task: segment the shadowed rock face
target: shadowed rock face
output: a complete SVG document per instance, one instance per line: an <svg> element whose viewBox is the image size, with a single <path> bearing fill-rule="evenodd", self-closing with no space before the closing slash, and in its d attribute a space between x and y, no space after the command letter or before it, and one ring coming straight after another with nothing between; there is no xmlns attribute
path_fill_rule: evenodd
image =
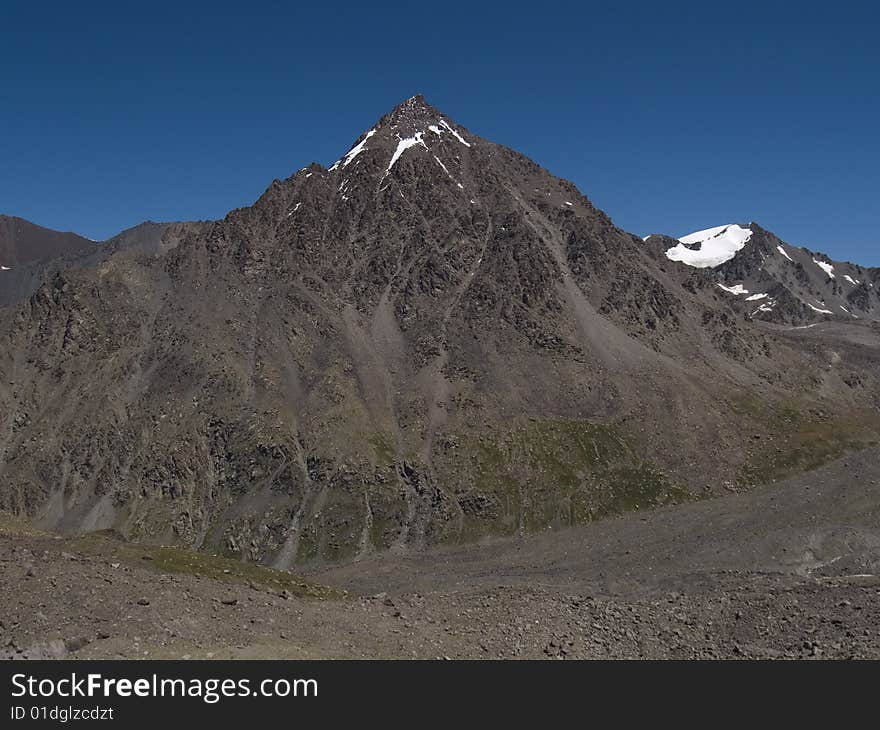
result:
<svg viewBox="0 0 880 730"><path fill-rule="evenodd" d="M0 217L0 249L4 241L11 251L9 260L16 261L14 266L4 266L0 271L0 307L13 305L25 300L62 271L75 268L94 267L110 256L125 252L128 256L158 254L166 250L165 233L170 229L172 234L166 238L172 240L177 224L146 222L122 232L104 242L95 242L73 234L61 233L42 228L23 220Z"/></svg>
<svg viewBox="0 0 880 730"><path fill-rule="evenodd" d="M876 437L878 337L864 326L833 341L765 331L739 314L708 271L688 271L615 225L572 186L514 151L481 139L415 96L375 123L329 170L314 164L271 186L252 207L232 211L223 221L169 225L146 245L118 247L91 264L58 271L25 300L0 312L0 508L35 516L46 526L72 532L113 527L130 538L176 542L286 567L298 561L333 559L575 523L723 489L735 489L813 465Z"/></svg>
<svg viewBox="0 0 880 730"><path fill-rule="evenodd" d="M95 243L74 233L56 231L41 227L20 218L0 215L0 266L10 270L32 262L50 259L77 252L81 252L94 247Z"/></svg>
<svg viewBox="0 0 880 730"><path fill-rule="evenodd" d="M77 260L90 258L100 249L96 243L73 233L55 231L41 227L20 218L0 215L0 307L20 301L32 294L49 275Z"/></svg>

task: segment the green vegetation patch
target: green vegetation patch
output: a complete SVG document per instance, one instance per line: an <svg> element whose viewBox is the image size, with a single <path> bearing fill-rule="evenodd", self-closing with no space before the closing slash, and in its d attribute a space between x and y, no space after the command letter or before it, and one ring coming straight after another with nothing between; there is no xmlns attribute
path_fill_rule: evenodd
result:
<svg viewBox="0 0 880 730"><path fill-rule="evenodd" d="M446 483L453 484L462 513L460 529L447 539L469 540L486 533L505 534L578 524L630 511L685 501L691 497L655 465L640 456L632 438L621 426L566 419L531 419L458 441L461 445L452 458L440 456L436 459Z"/></svg>
<svg viewBox="0 0 880 730"><path fill-rule="evenodd" d="M379 432L371 435L368 440L374 451L376 462L379 466L393 466L395 458L395 451L391 437L385 433Z"/></svg>
<svg viewBox="0 0 880 730"><path fill-rule="evenodd" d="M219 556L170 546L152 546L114 541L103 536L93 534L75 540L76 547L83 552L101 556L109 561L113 560L143 567L163 573L185 574L225 583L251 585L273 592L287 591L294 596L319 599L338 599L346 596L343 592L327 587L309 583L294 574Z"/></svg>
<svg viewBox="0 0 880 730"><path fill-rule="evenodd" d="M741 481L746 486L758 486L818 468L839 458L846 453L876 445L880 439L880 416L873 412L851 413L844 416L827 412L819 407L793 401L777 402L761 400L751 394L735 399L733 406L735 412L750 419L753 425L752 441L749 446L747 458L741 470Z"/></svg>

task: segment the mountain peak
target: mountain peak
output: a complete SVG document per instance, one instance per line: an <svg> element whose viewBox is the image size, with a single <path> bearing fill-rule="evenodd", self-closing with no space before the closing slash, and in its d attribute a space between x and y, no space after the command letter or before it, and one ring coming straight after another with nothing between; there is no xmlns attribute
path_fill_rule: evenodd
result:
<svg viewBox="0 0 880 730"><path fill-rule="evenodd" d="M345 168L363 153L373 151L369 156L373 157L377 153L383 158L382 171L387 173L405 151L414 147L420 147L430 151L434 149L432 144L445 138L470 149L471 144L459 130L445 118L439 110L427 103L422 95L416 95L407 99L383 117L370 129L360 135L353 146L329 170L333 171ZM445 173L449 175L449 168L440 163Z"/></svg>
<svg viewBox="0 0 880 730"><path fill-rule="evenodd" d="M403 101L381 119L379 124L388 123L393 125L404 124L408 122L423 122L441 115L439 110L427 103L423 95L417 94Z"/></svg>
<svg viewBox="0 0 880 730"><path fill-rule="evenodd" d="M405 100L396 106L392 113L408 110L415 110L425 108L432 108L426 101L422 94L416 94Z"/></svg>
<svg viewBox="0 0 880 730"><path fill-rule="evenodd" d="M444 116L439 110L427 102L422 94L417 94L402 102L377 122L375 129L380 130L388 130L392 135L401 138L410 137L421 131L426 131L429 125L437 125Z"/></svg>

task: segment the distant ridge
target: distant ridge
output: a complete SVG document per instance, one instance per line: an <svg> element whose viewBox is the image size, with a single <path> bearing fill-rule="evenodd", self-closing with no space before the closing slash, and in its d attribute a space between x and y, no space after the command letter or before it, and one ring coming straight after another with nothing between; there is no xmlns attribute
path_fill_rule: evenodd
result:
<svg viewBox="0 0 880 730"><path fill-rule="evenodd" d="M0 215L0 266L8 270L27 263L54 258L62 255L81 252L94 247L95 242L72 232L61 232L42 227L19 217Z"/></svg>

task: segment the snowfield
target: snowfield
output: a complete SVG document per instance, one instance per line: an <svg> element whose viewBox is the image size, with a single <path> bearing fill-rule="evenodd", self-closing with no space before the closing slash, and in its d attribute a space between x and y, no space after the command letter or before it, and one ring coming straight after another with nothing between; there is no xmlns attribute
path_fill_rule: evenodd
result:
<svg viewBox="0 0 880 730"><path fill-rule="evenodd" d="M680 262L698 268L705 268L718 266L732 259L745 245L752 235L752 231L735 224L730 224L696 232L679 239L680 244L667 250L666 255L670 260Z"/></svg>

